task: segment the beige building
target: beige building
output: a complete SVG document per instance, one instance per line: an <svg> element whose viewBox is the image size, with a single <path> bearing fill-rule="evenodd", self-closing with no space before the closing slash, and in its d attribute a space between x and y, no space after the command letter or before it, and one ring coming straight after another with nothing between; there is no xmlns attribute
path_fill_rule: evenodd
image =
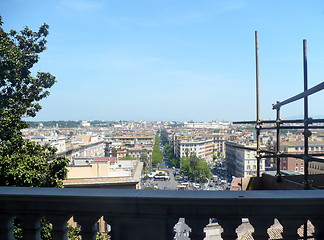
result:
<svg viewBox="0 0 324 240"><path fill-rule="evenodd" d="M211 162L213 159L214 147L214 143L212 138L184 138L182 139L177 139L175 143L175 155L180 158L188 156L192 154L195 154L198 158L202 158L206 160L207 162Z"/></svg>
<svg viewBox="0 0 324 240"><path fill-rule="evenodd" d="M98 158L100 159L81 165L70 165L67 167L68 171L67 179L64 182L64 187L93 188L117 188L136 189L140 189L140 184L141 174L143 167L143 163L138 160L120 160L116 162L107 161L105 158Z"/></svg>
<svg viewBox="0 0 324 240"><path fill-rule="evenodd" d="M105 156L105 146L106 146L105 142L101 141L99 142L92 143L81 145L63 152L58 153L57 155L59 156L63 156L68 158L72 161L73 158L78 157L101 157Z"/></svg>
<svg viewBox="0 0 324 240"><path fill-rule="evenodd" d="M92 164L82 165L71 165L67 167L68 171L67 179L81 179L100 178L109 177L110 173L110 163L108 160L107 162L91 163Z"/></svg>
<svg viewBox="0 0 324 240"><path fill-rule="evenodd" d="M243 149L237 147L245 147L256 148L256 144L249 144L230 142L226 142L226 156L225 160L229 174L236 177L241 177L256 176L257 170L257 165L256 152L254 151ZM263 173L265 170L265 159L260 159L260 173ZM261 146L261 148L265 148L265 146Z"/></svg>
<svg viewBox="0 0 324 240"><path fill-rule="evenodd" d="M209 134L205 135L206 137L214 139L213 140L213 145L214 143L213 149L214 153L212 154L217 155L225 156L225 150L226 134L222 133L212 133L214 134Z"/></svg>

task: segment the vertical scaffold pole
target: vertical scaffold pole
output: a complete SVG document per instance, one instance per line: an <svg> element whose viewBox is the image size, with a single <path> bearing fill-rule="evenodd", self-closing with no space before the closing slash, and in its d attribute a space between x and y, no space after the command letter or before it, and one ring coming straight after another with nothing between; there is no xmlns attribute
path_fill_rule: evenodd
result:
<svg viewBox="0 0 324 240"><path fill-rule="evenodd" d="M258 37L258 33L259 32L255 31L255 50L256 70L256 127L257 149L256 155L257 165L257 177L260 177L260 162L261 158L260 153L260 130L261 126L260 113L260 92L259 85L260 81L259 74L259 56Z"/></svg>
<svg viewBox="0 0 324 240"><path fill-rule="evenodd" d="M281 121L280 116L280 108L277 108L276 111L276 176L278 181L282 180L281 179L281 170L280 172L281 166L280 149L280 125Z"/></svg>
<svg viewBox="0 0 324 240"><path fill-rule="evenodd" d="M311 135L311 133L308 127L309 122L308 109L308 96L305 96L304 99L304 150L304 189L310 189L310 184L308 176L309 158L309 148L308 150L309 144L309 138ZM304 91L308 91L308 83L307 62L307 40L303 39L303 60L304 80Z"/></svg>

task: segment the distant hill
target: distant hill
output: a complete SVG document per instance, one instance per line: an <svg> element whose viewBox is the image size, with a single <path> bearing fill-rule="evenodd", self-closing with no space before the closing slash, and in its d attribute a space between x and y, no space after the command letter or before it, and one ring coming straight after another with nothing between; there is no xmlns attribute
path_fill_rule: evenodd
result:
<svg viewBox="0 0 324 240"><path fill-rule="evenodd" d="M28 121L30 128L36 128L40 126L41 123L44 127L49 127L68 128L77 128L81 127L81 122L83 122L79 120L71 121L65 121L62 120L58 121ZM91 127L110 127L113 125L112 122L106 121L92 120L94 121L87 121L91 123Z"/></svg>
<svg viewBox="0 0 324 240"><path fill-rule="evenodd" d="M82 121L28 121L29 124L31 128L36 128L40 126L41 124L45 127L51 127L68 128L76 128L80 127L80 122Z"/></svg>

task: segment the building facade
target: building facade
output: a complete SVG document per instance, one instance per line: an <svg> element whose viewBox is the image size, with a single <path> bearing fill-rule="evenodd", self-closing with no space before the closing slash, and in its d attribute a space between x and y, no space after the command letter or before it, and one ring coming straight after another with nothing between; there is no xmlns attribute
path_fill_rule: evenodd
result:
<svg viewBox="0 0 324 240"><path fill-rule="evenodd" d="M255 148L257 144L249 144L230 142L226 142L226 155L225 159L228 171L229 174L233 176L238 177L256 176L257 170L257 164L256 153L257 152L249 150L240 148L237 147L248 147ZM265 159L261 159L260 162L260 173L264 172L265 170Z"/></svg>
<svg viewBox="0 0 324 240"><path fill-rule="evenodd" d="M178 158L190 156L191 154L195 154L198 158L202 158L206 160L207 162L211 162L213 159L214 147L214 143L212 138L183 138L181 139L177 139L175 143L175 154Z"/></svg>
<svg viewBox="0 0 324 240"><path fill-rule="evenodd" d="M295 158L291 157L281 158L280 166L282 170L285 170L299 172L303 173L304 171L304 160L302 159ZM293 141L289 142L285 142L281 144L281 148L284 153L293 154L303 154L304 152L304 142L302 141ZM323 154L324 152L324 141L310 141L309 144L309 154ZM318 162L310 162L309 165L309 174L315 174L324 173L324 163Z"/></svg>

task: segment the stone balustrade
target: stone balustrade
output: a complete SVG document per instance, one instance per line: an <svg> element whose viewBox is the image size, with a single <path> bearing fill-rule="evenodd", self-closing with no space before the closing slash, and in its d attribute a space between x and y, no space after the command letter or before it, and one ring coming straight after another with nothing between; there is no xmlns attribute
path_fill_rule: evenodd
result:
<svg viewBox="0 0 324 240"><path fill-rule="evenodd" d="M174 226L182 217L191 228L190 239L195 240L202 240L205 236L203 229L209 222L209 218L216 218L223 229L222 240L233 240L237 238L236 229L242 222L242 218L248 218L254 228L253 239L258 240L269 239L267 229L273 224L274 218L278 219L283 227L283 240L300 239L297 230L307 219L314 225L315 229L314 239L324 239L324 191L318 190L310 190L300 191L296 190L276 191L263 190L255 191L178 191L98 189L72 189L0 187L0 240L13 239L13 219L18 218L24 222L24 240L40 240L40 220L43 216L53 224L53 240L60 240L67 239L67 221L72 215L81 227L82 240L94 240L96 235L96 226L98 219L104 216L105 221L111 226L111 240L161 240L174 239Z"/></svg>

